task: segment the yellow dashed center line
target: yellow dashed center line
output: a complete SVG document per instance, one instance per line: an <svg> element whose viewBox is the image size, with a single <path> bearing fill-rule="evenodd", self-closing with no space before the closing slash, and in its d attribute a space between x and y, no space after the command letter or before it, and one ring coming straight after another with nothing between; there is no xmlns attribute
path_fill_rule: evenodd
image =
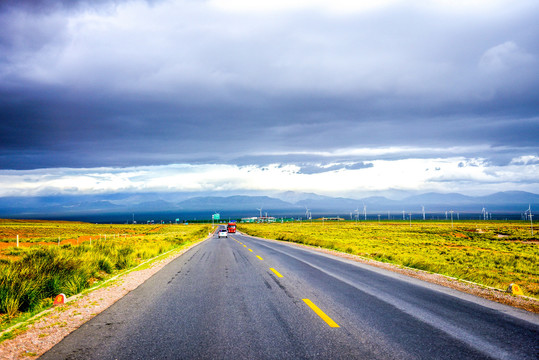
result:
<svg viewBox="0 0 539 360"><path fill-rule="evenodd" d="M270 269L277 277L281 278L283 277L278 271L273 268L270 268Z"/></svg>
<svg viewBox="0 0 539 360"><path fill-rule="evenodd" d="M308 299L302 299L313 311L327 323L330 327L334 327L338 328L340 326L337 324L328 316L320 309L313 303Z"/></svg>
<svg viewBox="0 0 539 360"><path fill-rule="evenodd" d="M319 308L310 300L308 299L302 299L313 311L331 327L336 328L341 327ZM279 278L283 277L276 269L272 268L269 269ZM234 240L246 248L248 246L239 241L235 239ZM263 261L264 260L261 256L257 255L256 256L257 258ZM253 252L253 250L249 248L247 249L251 252Z"/></svg>
<svg viewBox="0 0 539 360"><path fill-rule="evenodd" d="M308 299L302 299L313 311L331 327L336 328L341 327L319 308L310 300ZM279 278L283 277L276 269L272 268L269 269ZM235 239L234 240L246 248L248 246L239 241ZM257 258L263 261L262 257L258 255L256 255ZM253 252L253 250L249 248L247 249L251 252Z"/></svg>

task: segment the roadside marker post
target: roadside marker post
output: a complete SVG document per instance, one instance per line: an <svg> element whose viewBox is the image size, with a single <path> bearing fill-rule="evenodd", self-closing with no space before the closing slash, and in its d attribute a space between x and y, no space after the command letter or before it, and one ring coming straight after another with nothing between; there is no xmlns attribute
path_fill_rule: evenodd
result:
<svg viewBox="0 0 539 360"><path fill-rule="evenodd" d="M16 238L16 246L18 249L19 245L19 235L17 235Z"/></svg>
<svg viewBox="0 0 539 360"><path fill-rule="evenodd" d="M513 283L511 284L510 284L508 288L508 292L514 295L524 295L522 290L519 285Z"/></svg>
<svg viewBox="0 0 539 360"><path fill-rule="evenodd" d="M57 295L54 300L53 305L63 305L65 302L66 298L65 294L61 293L62 294Z"/></svg>

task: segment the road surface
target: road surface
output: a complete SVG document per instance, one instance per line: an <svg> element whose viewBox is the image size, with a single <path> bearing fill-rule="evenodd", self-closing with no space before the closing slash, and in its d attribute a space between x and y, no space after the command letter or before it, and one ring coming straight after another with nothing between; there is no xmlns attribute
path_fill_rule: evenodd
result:
<svg viewBox="0 0 539 360"><path fill-rule="evenodd" d="M239 234L229 234L228 238L212 238L193 248L172 262L138 288L71 334L44 355L43 359L374 359L539 359L539 316L380 269L285 243L254 238Z"/></svg>

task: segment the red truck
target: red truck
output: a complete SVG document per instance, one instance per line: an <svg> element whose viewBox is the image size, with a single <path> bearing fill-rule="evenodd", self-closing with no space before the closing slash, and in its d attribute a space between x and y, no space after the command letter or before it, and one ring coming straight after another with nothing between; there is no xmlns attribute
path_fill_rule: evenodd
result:
<svg viewBox="0 0 539 360"><path fill-rule="evenodd" d="M236 233L236 223L234 222L229 222L227 226L227 229L228 233Z"/></svg>

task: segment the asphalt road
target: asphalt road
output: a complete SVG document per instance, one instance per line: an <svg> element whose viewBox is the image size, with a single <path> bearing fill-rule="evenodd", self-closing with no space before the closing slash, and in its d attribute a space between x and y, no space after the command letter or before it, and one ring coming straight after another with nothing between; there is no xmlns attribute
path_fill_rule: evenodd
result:
<svg viewBox="0 0 539 360"><path fill-rule="evenodd" d="M193 248L172 262L138 288L70 335L44 355L41 359L301 359L305 358L342 359L539 359L539 316L387 271L280 242L263 240L236 234L222 239L214 237Z"/></svg>

